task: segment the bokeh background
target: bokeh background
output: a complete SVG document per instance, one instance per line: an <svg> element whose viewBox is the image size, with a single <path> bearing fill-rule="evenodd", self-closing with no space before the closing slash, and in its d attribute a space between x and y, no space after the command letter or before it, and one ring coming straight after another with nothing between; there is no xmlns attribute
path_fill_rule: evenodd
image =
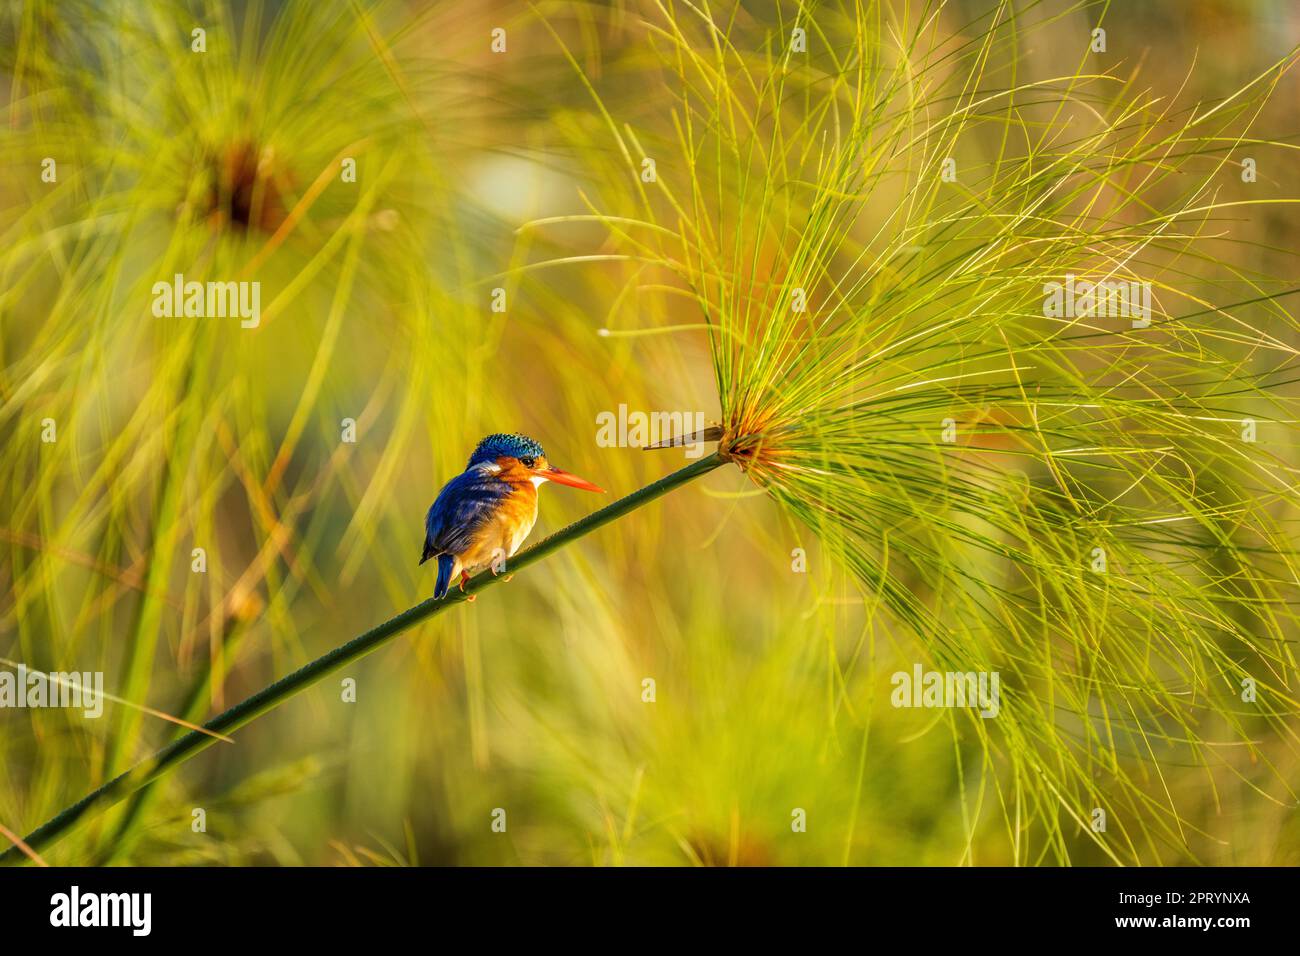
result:
<svg viewBox="0 0 1300 956"><path fill-rule="evenodd" d="M668 18L696 16L686 5L514 3L88 3L6 2L0 22L0 398L1 402L0 656L43 669L102 670L113 694L194 720L211 714L430 594L433 572L417 566L425 509L485 433L517 430L541 440L552 461L622 495L686 463L683 452L599 447L597 415L619 409L720 414L707 341L698 328L651 332L699 321L669 275L613 256L604 229L569 218L629 184L612 184L592 86L617 123L652 141L673 136L672 68L652 41ZM1073 823L1020 851L984 773L1023 773L1009 764L980 769L978 745L949 712L891 708L888 675L919 660L912 636L865 612L863 593L811 533L730 467L592 535L353 667L355 704L333 677L46 851L50 862L133 864L750 865L1102 863L1108 859ZM1155 0L1128 4L1024 3L1023 76L1056 74L1103 11L1119 73L1162 97L1207 101L1243 86L1300 44L1300 8L1285 0ZM22 833L176 735L171 724L111 702L99 722L56 710L0 712L0 824ZM1172 763L1149 769L1154 793L1174 793L1188 827L1183 844L1154 839L1135 848L1142 863L1300 863L1300 820L1286 793L1248 771L1214 779ZM263 288L261 325L151 317L151 283L173 275L256 276ZM1240 268L1294 276L1298 218L1280 205L1232 223ZM796 8L744 3L715 13L758 48ZM1297 143L1300 102L1292 72L1257 120L1273 139ZM553 531L597 504L581 492L546 487L535 537ZM968 0L935 11L938 28L957 37L992 4ZM1263 741L1260 759L1282 778L1296 779L1296 751ZM57 185L40 181L40 158L57 157ZM341 158L357 159L358 182L340 180ZM206 28L206 53L190 51L192 27ZM57 442L38 440L44 419L57 422ZM202 547L208 571L191 572L191 550ZM806 810L807 832L791 832L793 809ZM206 810L207 832L192 832L192 809ZM491 830L494 808L506 809L507 833ZM505 29L506 53L492 52L493 29ZM505 312L492 311L492 290L505 289Z"/></svg>

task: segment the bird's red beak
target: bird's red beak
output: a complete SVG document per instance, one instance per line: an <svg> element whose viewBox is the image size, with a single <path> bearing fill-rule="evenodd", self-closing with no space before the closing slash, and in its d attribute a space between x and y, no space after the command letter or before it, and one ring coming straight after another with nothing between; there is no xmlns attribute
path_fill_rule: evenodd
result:
<svg viewBox="0 0 1300 956"><path fill-rule="evenodd" d="M605 493L603 489L573 474L552 467L534 473L551 481L568 486L584 490L600 493Z"/></svg>

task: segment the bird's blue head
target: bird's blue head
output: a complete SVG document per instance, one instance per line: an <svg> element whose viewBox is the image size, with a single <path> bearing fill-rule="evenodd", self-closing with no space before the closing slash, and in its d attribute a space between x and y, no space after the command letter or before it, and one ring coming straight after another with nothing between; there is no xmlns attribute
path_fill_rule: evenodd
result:
<svg viewBox="0 0 1300 956"><path fill-rule="evenodd" d="M509 466L509 476L503 480L531 480L535 485L548 481L590 491L603 493L603 489L577 476L550 465L541 444L523 435L498 433L484 438L475 449L468 462L467 469L486 464L495 465L501 459L515 459L517 464L504 463Z"/></svg>
<svg viewBox="0 0 1300 956"><path fill-rule="evenodd" d="M482 440L471 455L467 467L472 467L479 464L496 462L498 458L507 457L523 460L527 458L530 462L545 458L545 453L540 444L534 440L523 435L498 433L488 436Z"/></svg>

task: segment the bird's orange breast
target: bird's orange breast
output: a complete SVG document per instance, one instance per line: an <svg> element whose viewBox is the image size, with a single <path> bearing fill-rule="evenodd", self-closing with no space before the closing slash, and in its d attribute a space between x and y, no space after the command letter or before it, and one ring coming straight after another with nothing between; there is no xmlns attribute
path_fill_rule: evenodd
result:
<svg viewBox="0 0 1300 956"><path fill-rule="evenodd" d="M538 497L537 490L530 479L519 482L509 482L512 486L512 492L502 500L500 511L504 520L513 526L525 524L531 526L536 520L538 509Z"/></svg>
<svg viewBox="0 0 1300 956"><path fill-rule="evenodd" d="M480 523L473 533L470 546L460 558L467 569L488 566L501 556L508 557L515 553L531 531L537 517L538 507L537 490L531 480L517 481L503 478L511 487L511 493L503 497L491 514Z"/></svg>

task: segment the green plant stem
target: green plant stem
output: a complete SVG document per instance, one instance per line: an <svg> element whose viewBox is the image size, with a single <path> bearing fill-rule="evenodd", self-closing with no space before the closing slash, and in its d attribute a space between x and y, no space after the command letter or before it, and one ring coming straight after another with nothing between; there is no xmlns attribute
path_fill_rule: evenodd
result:
<svg viewBox="0 0 1300 956"><path fill-rule="evenodd" d="M93 862L94 866L110 865L133 847L137 839L136 824L146 811L156 793L154 780L131 794L112 837ZM201 674L192 684L181 707L175 711L176 715L191 723L199 721L207 708L212 676L210 661L206 661ZM242 638L249 629L249 623L238 619L224 636L222 652L228 659L232 657ZM172 738L179 739L186 731L178 727Z"/></svg>
<svg viewBox="0 0 1300 956"><path fill-rule="evenodd" d="M442 601L430 598L340 646L239 702L203 725L205 730L227 735L282 704L334 672L357 661L415 625L467 599L500 580L490 571L484 571L470 580L462 591L454 587ZM38 854L87 817L96 815L159 778L217 742L217 737L193 730L69 806L28 835L24 842ZM589 533L725 463L717 452L650 484L565 527L510 559L509 573L520 571ZM14 846L0 853L0 865L21 862L28 859Z"/></svg>

